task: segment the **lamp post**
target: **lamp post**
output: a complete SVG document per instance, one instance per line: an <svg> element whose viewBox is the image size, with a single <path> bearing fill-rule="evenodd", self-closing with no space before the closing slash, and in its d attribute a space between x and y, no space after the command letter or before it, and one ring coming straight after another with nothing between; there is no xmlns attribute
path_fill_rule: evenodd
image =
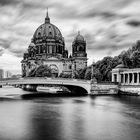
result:
<svg viewBox="0 0 140 140"><path fill-rule="evenodd" d="M93 62L91 68L91 83L93 84L97 83L97 78L96 80L95 73L96 73L95 70L95 66L96 66L95 62Z"/></svg>

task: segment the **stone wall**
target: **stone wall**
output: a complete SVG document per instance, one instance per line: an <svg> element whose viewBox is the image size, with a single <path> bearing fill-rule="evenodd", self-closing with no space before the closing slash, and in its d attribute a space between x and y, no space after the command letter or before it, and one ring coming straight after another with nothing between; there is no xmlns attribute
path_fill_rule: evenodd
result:
<svg viewBox="0 0 140 140"><path fill-rule="evenodd" d="M114 83L94 83L96 84L91 84L91 93L89 94L94 95L103 95L101 94L105 95L103 94L110 94L108 95L113 94L111 95L115 94L118 94L119 88L118 89L118 84Z"/></svg>
<svg viewBox="0 0 140 140"><path fill-rule="evenodd" d="M133 95L134 94L135 95L137 95L135 94L140 95L140 85L121 85L120 87L120 91L122 91L127 94L129 95L129 94Z"/></svg>

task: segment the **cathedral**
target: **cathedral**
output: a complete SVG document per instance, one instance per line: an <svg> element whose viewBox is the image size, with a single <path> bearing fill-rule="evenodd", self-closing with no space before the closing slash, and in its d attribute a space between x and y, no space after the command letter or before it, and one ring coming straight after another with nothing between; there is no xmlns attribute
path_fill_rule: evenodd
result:
<svg viewBox="0 0 140 140"><path fill-rule="evenodd" d="M51 72L54 77L58 77L61 74L70 74L72 75L74 71L76 71L80 69L83 69L87 67L87 59L86 46L86 42L83 36L78 33L76 37L74 39L72 45L72 53L73 54L69 55L68 51L65 47L65 43L64 38L61 33L59 29L54 25L50 23L50 19L47 12L45 19L45 22L38 27L35 32L32 39L31 38L31 42L23 56L23 60L21 61L22 69L22 76L26 78L29 74L31 70L35 69L41 65L47 65L51 70Z"/></svg>

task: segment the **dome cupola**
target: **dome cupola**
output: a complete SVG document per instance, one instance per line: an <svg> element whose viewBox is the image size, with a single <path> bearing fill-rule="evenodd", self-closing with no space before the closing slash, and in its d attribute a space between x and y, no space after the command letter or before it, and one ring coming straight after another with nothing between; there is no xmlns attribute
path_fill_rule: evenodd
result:
<svg viewBox="0 0 140 140"><path fill-rule="evenodd" d="M84 38L80 33L80 31L79 31L77 36L75 37L74 41L83 42L85 42Z"/></svg>
<svg viewBox="0 0 140 140"><path fill-rule="evenodd" d="M122 63L122 64L117 65L115 68L117 69L124 68L129 68L126 66Z"/></svg>
<svg viewBox="0 0 140 140"><path fill-rule="evenodd" d="M86 49L86 42L84 38L80 33L79 31L78 33L74 40L72 44L72 56L75 57L86 57L87 56Z"/></svg>
<svg viewBox="0 0 140 140"><path fill-rule="evenodd" d="M53 55L52 54L54 55L59 54L63 57L64 52L65 50L65 46L64 39L58 27L57 27L51 23L50 24L50 19L48 13L48 9L46 14L45 21L45 22L38 27L35 32L33 36L32 43L29 45L34 45L32 44L33 42L36 48L36 54L38 55L47 53L45 54L49 55Z"/></svg>
<svg viewBox="0 0 140 140"><path fill-rule="evenodd" d="M41 41L46 41L48 39L54 39L55 42L56 40L62 42L64 41L64 38L63 38L61 33L59 29L54 25L50 23L50 19L48 13L48 11L47 11L45 19L45 23L41 24L36 30L33 36L33 39L35 43L37 43Z"/></svg>

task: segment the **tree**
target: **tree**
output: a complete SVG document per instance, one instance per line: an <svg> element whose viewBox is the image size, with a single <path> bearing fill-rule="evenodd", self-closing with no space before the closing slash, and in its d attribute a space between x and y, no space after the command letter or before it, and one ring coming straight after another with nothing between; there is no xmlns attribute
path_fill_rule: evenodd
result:
<svg viewBox="0 0 140 140"><path fill-rule="evenodd" d="M82 69L81 69L77 71L77 72L79 76L78 75L79 79L84 79L86 71L86 68Z"/></svg>
<svg viewBox="0 0 140 140"><path fill-rule="evenodd" d="M125 66L129 68L132 68L132 62L129 56L128 54L127 56L127 53L122 56L122 61Z"/></svg>
<svg viewBox="0 0 140 140"><path fill-rule="evenodd" d="M140 68L140 52L139 51L135 51L132 55L131 59L132 59L133 68Z"/></svg>
<svg viewBox="0 0 140 140"><path fill-rule="evenodd" d="M35 68L33 69L29 72L28 78L29 77L35 77L36 73L36 68Z"/></svg>
<svg viewBox="0 0 140 140"><path fill-rule="evenodd" d="M34 70L36 71L31 71L31 74L29 74L35 77L50 77L51 75L51 69L46 65L43 65L39 66L39 67Z"/></svg>
<svg viewBox="0 0 140 140"><path fill-rule="evenodd" d="M84 79L89 80L91 79L91 68L87 68L87 70L86 70Z"/></svg>
<svg viewBox="0 0 140 140"><path fill-rule="evenodd" d="M71 78L73 76L70 74L62 73L58 76L61 78Z"/></svg>

